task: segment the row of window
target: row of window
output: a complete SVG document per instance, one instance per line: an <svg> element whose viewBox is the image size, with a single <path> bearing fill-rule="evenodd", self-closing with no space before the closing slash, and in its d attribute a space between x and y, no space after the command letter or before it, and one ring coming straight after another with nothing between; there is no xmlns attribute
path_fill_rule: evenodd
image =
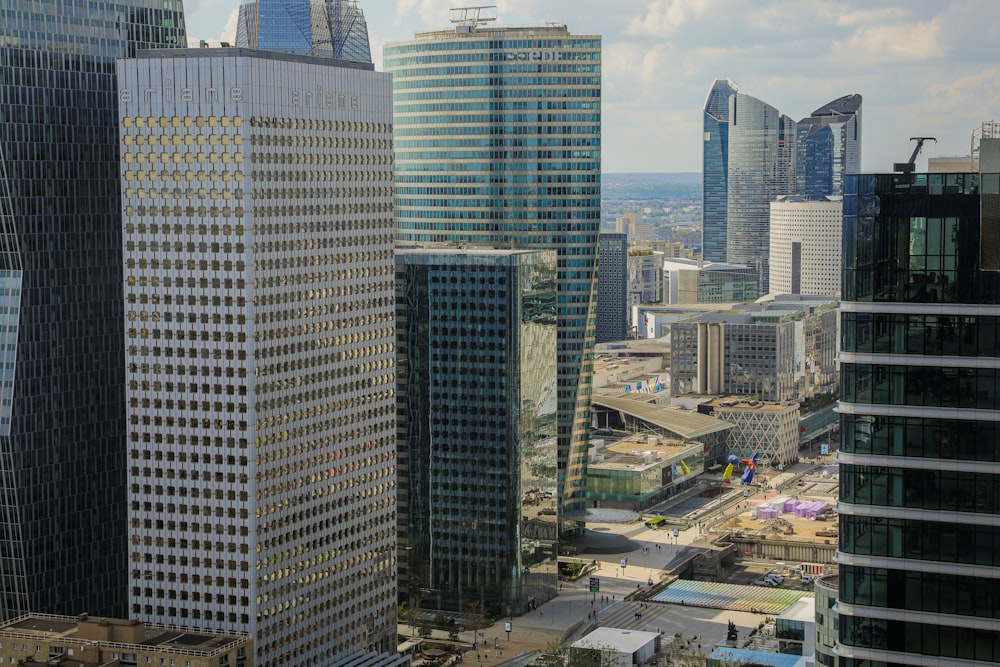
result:
<svg viewBox="0 0 1000 667"><path fill-rule="evenodd" d="M843 364L841 376L841 400L851 403L961 408L996 410L1000 409L1000 370L987 368L971 368L904 366L867 364Z"/></svg>
<svg viewBox="0 0 1000 667"><path fill-rule="evenodd" d="M988 514L1000 514L1000 475L939 470L929 470L852 465L842 465L840 472L840 498L842 502L853 504L941 511L955 511Z"/></svg>
<svg viewBox="0 0 1000 667"><path fill-rule="evenodd" d="M885 456L899 456L938 459L951 459L993 462L1000 461L1000 423L891 416L875 416L842 414L842 451L852 453Z"/></svg>
<svg viewBox="0 0 1000 667"><path fill-rule="evenodd" d="M959 627L932 625L910 622L859 617L842 617L839 630L839 640L843 645L891 651L923 656L982 661L986 663L1000 662L1000 632Z"/></svg>
<svg viewBox="0 0 1000 667"><path fill-rule="evenodd" d="M840 516L840 551L852 554L969 564L1000 567L1000 532L991 526L969 525L916 520L892 519L877 517L854 516L846 514Z"/></svg>
<svg viewBox="0 0 1000 667"><path fill-rule="evenodd" d="M917 572L841 565L839 577L839 602L844 604L995 619L1000 618L1000 580L981 577L961 577L933 572ZM841 627L850 620L842 616L840 621Z"/></svg>
<svg viewBox="0 0 1000 667"><path fill-rule="evenodd" d="M926 315L847 312L842 314L843 350L846 352L999 357L1000 353L1000 317L987 316Z"/></svg>

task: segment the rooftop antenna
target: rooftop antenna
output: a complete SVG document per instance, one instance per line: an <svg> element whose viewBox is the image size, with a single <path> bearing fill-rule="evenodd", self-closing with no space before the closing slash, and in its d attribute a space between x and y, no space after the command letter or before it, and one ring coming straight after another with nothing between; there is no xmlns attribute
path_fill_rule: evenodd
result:
<svg viewBox="0 0 1000 667"><path fill-rule="evenodd" d="M450 21L456 25L456 33L461 34L471 34L475 32L479 24L495 21L497 18L497 5L492 5L488 6L475 6L454 8L450 9Z"/></svg>
<svg viewBox="0 0 1000 667"><path fill-rule="evenodd" d="M904 163L894 163L894 172L905 173L913 173L915 170L915 161L923 146L925 141L932 141L937 142L936 138L932 137L911 137L909 141L916 141L917 143L908 161Z"/></svg>

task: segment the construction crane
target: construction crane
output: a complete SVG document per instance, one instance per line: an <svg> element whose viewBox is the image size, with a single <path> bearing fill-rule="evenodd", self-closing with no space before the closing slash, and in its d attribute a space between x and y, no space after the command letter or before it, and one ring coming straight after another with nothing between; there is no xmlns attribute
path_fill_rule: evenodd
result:
<svg viewBox="0 0 1000 667"><path fill-rule="evenodd" d="M904 163L894 163L894 172L905 173L911 173L915 171L915 161L923 146L925 141L932 141L937 142L936 137L911 137L909 141L916 141L917 143L908 161Z"/></svg>

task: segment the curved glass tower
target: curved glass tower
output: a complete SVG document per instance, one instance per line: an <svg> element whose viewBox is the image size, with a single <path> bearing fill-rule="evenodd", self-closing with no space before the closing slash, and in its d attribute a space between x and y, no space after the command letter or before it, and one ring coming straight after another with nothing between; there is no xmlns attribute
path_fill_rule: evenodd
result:
<svg viewBox="0 0 1000 667"><path fill-rule="evenodd" d="M839 638L834 650L842 667L909 665L974 665L1000 662L1000 552L997 527L1000 516L1000 273L981 266L980 249L1000 225L1000 174L948 174L850 174L845 182L841 378L842 447L840 452L839 547Z"/></svg>
<svg viewBox="0 0 1000 667"><path fill-rule="evenodd" d="M858 94L850 94L831 101L797 123L796 193L805 196L818 197L843 194L844 180L847 174L856 174L860 172L861 126L861 113L862 97Z"/></svg>
<svg viewBox="0 0 1000 667"><path fill-rule="evenodd" d="M794 156L795 152L795 121L779 113L777 109L751 96L737 92L729 97L729 154L727 196L727 262L747 265L757 270L762 294L768 293L769 211L770 202L777 196L794 192L795 184Z"/></svg>
<svg viewBox="0 0 1000 667"><path fill-rule="evenodd" d="M170 0L124 0L45 2L38 0L0 0L0 291L3 350L0 395L0 617L8 618L30 611L74 615L84 611L103 616L125 616L127 599L123 299L115 60L147 47L184 47L186 42L181 2Z"/></svg>
<svg viewBox="0 0 1000 667"><path fill-rule="evenodd" d="M713 84L705 104L703 114L703 222L702 251L704 260L708 262L727 262L727 215L729 144L729 100L732 95L742 91L737 84L729 80L718 79Z"/></svg>
<svg viewBox="0 0 1000 667"><path fill-rule="evenodd" d="M590 382L595 320L596 263L600 215L601 37L593 35L571 35L565 26L477 29L461 24L457 30L418 34L414 40L385 46L385 70L393 74L396 176L396 239L403 244L451 242L521 248L557 250L558 461L557 474L563 516L582 515L585 505L585 479L590 420Z"/></svg>
<svg viewBox="0 0 1000 667"><path fill-rule="evenodd" d="M303 55L325 56L371 64L371 59L367 26L363 12L353 0L244 0L240 7L237 27L236 46L255 49Z"/></svg>

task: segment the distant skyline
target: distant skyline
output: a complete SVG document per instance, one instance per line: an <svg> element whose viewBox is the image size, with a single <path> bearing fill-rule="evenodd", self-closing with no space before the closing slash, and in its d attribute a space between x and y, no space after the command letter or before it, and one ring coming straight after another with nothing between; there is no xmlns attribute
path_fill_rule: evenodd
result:
<svg viewBox="0 0 1000 667"><path fill-rule="evenodd" d="M853 92L864 96L862 152L862 172L891 172L892 163L904 161L913 149L910 136L936 136L938 144L927 142L917 166L922 171L927 157L969 154L971 133L985 120L1000 119L1000 62L995 53L1000 39L1000 11L993 0L919 0L883 2L808 0L625 0L615 3L599 0L502 0L497 3L498 26L565 23L573 34L597 33L603 36L603 171L608 172L701 172L702 108L715 78L731 78L747 92L799 121L827 101ZM467 4L453 0L358 0L368 22L372 54L377 69L381 70L383 43L411 39L416 32L451 28L448 8ZM200 39L234 42L239 0L185 0L189 43L196 46Z"/></svg>

